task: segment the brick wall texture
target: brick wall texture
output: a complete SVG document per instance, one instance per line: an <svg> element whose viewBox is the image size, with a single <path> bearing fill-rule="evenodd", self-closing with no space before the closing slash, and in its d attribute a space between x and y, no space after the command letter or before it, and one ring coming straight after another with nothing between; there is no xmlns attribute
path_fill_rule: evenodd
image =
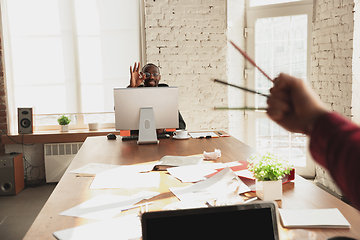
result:
<svg viewBox="0 0 360 240"><path fill-rule="evenodd" d="M227 106L227 88L211 81L212 78L226 79L226 54L227 48L226 25L226 0L195 1L191 0L145 0L145 9L146 47L147 62L152 62L160 67L161 75L161 81L170 85L179 87L179 108L187 124L188 130L204 130L215 129L228 131L228 111L213 110L215 106Z"/></svg>
<svg viewBox="0 0 360 240"><path fill-rule="evenodd" d="M353 115L353 105L359 105L360 102L353 102L353 95L360 91L360 89L354 89L353 80L353 62L354 30L354 7L355 5L353 0L316 0L314 10L311 56L311 84L322 100L335 111L350 119ZM316 166L316 181L322 184L341 196L342 194L326 170L319 166Z"/></svg>
<svg viewBox="0 0 360 240"><path fill-rule="evenodd" d="M352 83L353 44L354 20L354 0L317 0L316 2L313 25L311 57L311 85L319 94L320 98L329 106L334 110L345 116L350 118L352 115L351 110L352 102L351 104L353 90Z"/></svg>

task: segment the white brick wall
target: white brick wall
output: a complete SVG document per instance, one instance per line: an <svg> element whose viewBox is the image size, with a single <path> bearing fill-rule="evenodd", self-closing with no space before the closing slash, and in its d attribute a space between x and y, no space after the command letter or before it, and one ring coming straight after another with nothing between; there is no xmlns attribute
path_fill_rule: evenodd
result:
<svg viewBox="0 0 360 240"><path fill-rule="evenodd" d="M334 110L347 117L351 117L352 99L353 86L352 81L353 42L354 20L354 4L353 0L316 0L314 20L313 25L311 63L311 82L312 86L319 94L321 99L326 103Z"/></svg>
<svg viewBox="0 0 360 240"><path fill-rule="evenodd" d="M335 111L347 117L352 117L354 110L359 109L360 103L359 101L360 97L356 98L360 91L359 86L352 78L357 76L355 72L360 67L352 64L360 61L352 57L360 54L354 52L353 47L357 47L354 43L354 7L355 5L353 0L317 0L316 2L313 24L311 63L311 86L318 92L321 99ZM316 181L322 184L341 196L341 192L327 172L318 165L316 168ZM354 115L359 115L359 112Z"/></svg>
<svg viewBox="0 0 360 240"><path fill-rule="evenodd" d="M187 124L188 130L207 130L212 129L228 131L229 119L227 111L216 111L212 109L216 106L228 106L227 88L211 81L212 77L227 80L226 67L227 40L226 33L226 0L195 1L191 0L145 0L145 9L146 47L147 62L152 62L160 67L161 75L161 82L179 87L179 108Z"/></svg>

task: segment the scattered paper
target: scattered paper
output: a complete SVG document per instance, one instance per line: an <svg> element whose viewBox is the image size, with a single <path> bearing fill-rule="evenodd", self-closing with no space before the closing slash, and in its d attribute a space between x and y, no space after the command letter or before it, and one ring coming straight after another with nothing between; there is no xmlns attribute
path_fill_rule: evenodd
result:
<svg viewBox="0 0 360 240"><path fill-rule="evenodd" d="M214 138L218 138L219 136L213 132L192 132L188 134L193 138L204 138L209 137Z"/></svg>
<svg viewBox="0 0 360 240"><path fill-rule="evenodd" d="M219 149L215 149L215 151L213 152L208 152L204 151L203 154L204 159L209 160L213 160L219 158L221 155L221 151Z"/></svg>
<svg viewBox="0 0 360 240"><path fill-rule="evenodd" d="M155 164L154 169L155 170L167 170L168 168L175 167L185 166L202 164L203 162L203 156L199 155L185 156L174 156L166 155L160 159L158 163Z"/></svg>
<svg viewBox="0 0 360 240"><path fill-rule="evenodd" d="M139 216L135 215L129 215L125 216L107 220L101 221L93 223L83 225L78 227L66 229L54 232L53 234L57 239L62 240L84 240L82 239L91 240L100 240L98 239L117 240L140 239L142 235L141 228L141 222Z"/></svg>
<svg viewBox="0 0 360 240"><path fill-rule="evenodd" d="M164 210L176 210L183 209L200 208L206 208L209 206L205 204L206 203L191 201L177 201L179 202L174 202L165 206L163 209Z"/></svg>
<svg viewBox="0 0 360 240"><path fill-rule="evenodd" d="M151 165L132 165L130 166L123 166L105 171L100 173L96 175L89 189L121 188L158 188L160 183L160 175L158 172L142 173L143 171L147 171Z"/></svg>
<svg viewBox="0 0 360 240"><path fill-rule="evenodd" d="M115 216L120 213L124 209L126 209L138 202L144 199L148 199L160 194L157 192L143 191L138 193L131 196L123 196L102 194L80 204L72 208L60 213L59 215L78 217L99 220L103 220L111 218Z"/></svg>
<svg viewBox="0 0 360 240"><path fill-rule="evenodd" d="M120 166L118 165L111 164L95 163L89 163L77 169L69 171L69 173L75 173L79 175L77 176L95 176L95 175L104 171L118 167Z"/></svg>
<svg viewBox="0 0 360 240"><path fill-rule="evenodd" d="M244 184L234 173L228 166L225 169L210 178L205 180L201 182L196 183L190 186L184 187L170 188L170 191L174 193L179 200L184 201L201 201L203 202L207 200L214 199L222 198L225 196L233 194L239 195L239 194L251 191L249 187Z"/></svg>
<svg viewBox="0 0 360 240"><path fill-rule="evenodd" d="M221 163L208 163L206 164L194 165L188 166L169 168L168 171L171 175L183 182L196 182L208 179L205 176L218 172L214 169L216 169L223 166L223 164Z"/></svg>
<svg viewBox="0 0 360 240"><path fill-rule="evenodd" d="M234 172L237 176L247 178L252 180L256 180L255 179L253 172L250 171L246 169L244 170L242 170Z"/></svg>

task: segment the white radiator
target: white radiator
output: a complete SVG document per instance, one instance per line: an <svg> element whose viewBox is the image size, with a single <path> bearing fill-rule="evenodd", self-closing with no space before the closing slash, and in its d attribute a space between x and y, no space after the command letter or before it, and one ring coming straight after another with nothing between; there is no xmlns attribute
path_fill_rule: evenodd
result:
<svg viewBox="0 0 360 240"><path fill-rule="evenodd" d="M69 165L81 147L83 143L81 142L77 142L75 143L66 143L48 144L44 144L44 152L45 166L46 182L58 182L61 178Z"/></svg>

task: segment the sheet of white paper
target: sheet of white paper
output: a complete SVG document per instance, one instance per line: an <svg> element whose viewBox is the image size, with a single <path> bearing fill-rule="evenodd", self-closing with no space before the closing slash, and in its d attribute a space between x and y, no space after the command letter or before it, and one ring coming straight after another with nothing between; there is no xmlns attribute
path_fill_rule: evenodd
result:
<svg viewBox="0 0 360 240"><path fill-rule="evenodd" d="M192 138L196 138L209 136L214 137L218 137L218 135L213 132L190 132L189 134Z"/></svg>
<svg viewBox="0 0 360 240"><path fill-rule="evenodd" d="M176 178L183 182L196 182L201 181L206 179L205 175L206 176L215 173L217 168L220 168L224 165L221 163L210 163L206 164L194 165L180 167L176 167L167 169L170 174Z"/></svg>
<svg viewBox="0 0 360 240"><path fill-rule="evenodd" d="M248 170L246 169L244 170L242 170L234 172L237 176L242 177L244 177L250 179L255 180L254 174Z"/></svg>
<svg viewBox="0 0 360 240"><path fill-rule="evenodd" d="M231 162L223 163L224 167L228 166L226 167L232 167L239 166L243 165L243 164L237 161L233 162Z"/></svg>
<svg viewBox="0 0 360 240"><path fill-rule="evenodd" d="M234 192L235 188L238 194L239 194L251 191L250 188L239 179L230 168L226 167L225 169L210 178L209 178L204 181L196 183L190 186L184 187L174 188L170 188L170 191L174 193L179 200L183 201L203 201L211 199L223 197Z"/></svg>
<svg viewBox="0 0 360 240"><path fill-rule="evenodd" d="M117 240L140 239L142 235L141 228L141 222L139 216L135 215L128 215L126 216L120 217L112 219L83 225L78 227L66 229L54 232L53 234L57 239L64 240L100 240L98 239Z"/></svg>
<svg viewBox="0 0 360 240"><path fill-rule="evenodd" d="M143 191L138 193L131 196L127 196L109 195L103 194L95 197L78 205L59 214L60 215L79 217L98 220L103 220L111 218L115 216L121 212L121 210L125 209L144 199L148 199L155 196L159 194L158 192Z"/></svg>
<svg viewBox="0 0 360 240"><path fill-rule="evenodd" d="M95 175L101 172L118 167L120 166L118 165L111 164L95 163L89 163L77 169L69 171L71 173Z"/></svg>
<svg viewBox="0 0 360 240"><path fill-rule="evenodd" d="M342 214L337 208L333 208L329 209L279 209L279 211L284 227L311 228L324 228L328 227L335 228L350 228L350 224Z"/></svg>
<svg viewBox="0 0 360 240"><path fill-rule="evenodd" d="M160 174L157 172L143 173L139 173L140 171L144 171L149 168L149 166L137 165L133 165L131 166L123 166L105 171L97 174L92 183L90 189L118 188L149 188L153 187L155 188L159 187L160 181Z"/></svg>

